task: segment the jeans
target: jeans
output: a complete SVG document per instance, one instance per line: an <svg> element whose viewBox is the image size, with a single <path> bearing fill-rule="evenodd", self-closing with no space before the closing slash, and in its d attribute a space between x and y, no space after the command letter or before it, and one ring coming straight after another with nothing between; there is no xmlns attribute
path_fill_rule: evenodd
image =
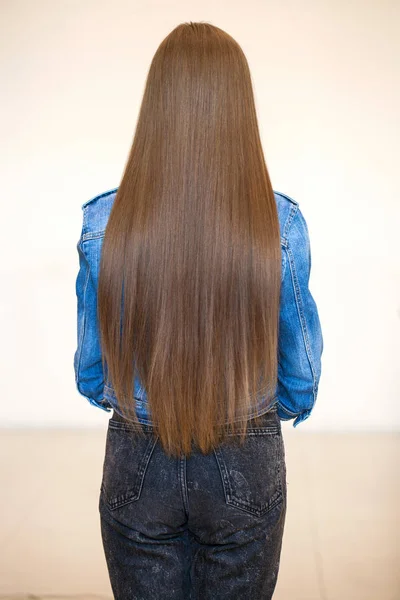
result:
<svg viewBox="0 0 400 600"><path fill-rule="evenodd" d="M272 598L278 575L286 510L287 494L285 452L280 420L275 406L264 414L257 428L250 419L244 447L236 444L239 436L230 433L229 442L223 442L206 456L196 449L190 457L170 458L165 454L151 425L145 426L145 437L140 437L132 424L114 412L109 421L99 503L102 541L110 580L115 600L266 600Z"/></svg>

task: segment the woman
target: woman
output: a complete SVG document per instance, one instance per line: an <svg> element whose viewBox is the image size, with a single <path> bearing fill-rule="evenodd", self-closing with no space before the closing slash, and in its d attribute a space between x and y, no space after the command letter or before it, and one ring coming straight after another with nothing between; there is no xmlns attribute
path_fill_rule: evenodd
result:
<svg viewBox="0 0 400 600"><path fill-rule="evenodd" d="M323 344L317 308L308 287L311 259L307 225L297 202L272 189L261 146L250 72L242 49L227 33L209 23L181 23L161 43L151 63L133 142L120 186L83 204L83 225L78 247L80 267L76 282L78 305L78 345L74 360L77 388L93 405L112 412L109 422L99 503L103 544L114 595L117 600L200 599L271 599L277 580L286 511L286 469L281 420L294 419L295 426L309 416L317 396Z"/></svg>

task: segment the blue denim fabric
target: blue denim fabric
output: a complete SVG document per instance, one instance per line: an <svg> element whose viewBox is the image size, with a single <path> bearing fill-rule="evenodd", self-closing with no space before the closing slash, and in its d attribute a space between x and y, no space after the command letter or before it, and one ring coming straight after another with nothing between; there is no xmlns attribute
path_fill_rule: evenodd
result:
<svg viewBox="0 0 400 600"><path fill-rule="evenodd" d="M268 405L261 399L258 410L248 418L262 414L276 404L279 417L283 420L294 420L294 426L308 418L316 402L321 371L321 357L323 349L323 339L317 307L309 287L311 264L310 239L306 222L297 202L282 193L275 192L281 234L282 268L281 304L279 326L279 348L278 383L275 398ZM97 286L102 244L108 219L118 187L91 199L83 204L83 225L77 248L79 256L79 270L76 281L77 311L77 347L74 357L75 380L78 391L92 404L107 411L115 410L120 412L112 385L104 375L102 367L97 314ZM134 382L135 409L139 420L144 424L152 424L146 391L136 375Z"/></svg>
<svg viewBox="0 0 400 600"><path fill-rule="evenodd" d="M115 412L109 421L99 503L102 540L111 584L115 600L268 600L272 598L278 577L287 503L287 492L285 450L280 421L276 405L265 414L257 425L249 421L244 446L238 447L238 434L232 434L209 454L202 454L195 446L189 457L171 458L164 453L152 426L144 426L144 437L139 437L134 425Z"/></svg>

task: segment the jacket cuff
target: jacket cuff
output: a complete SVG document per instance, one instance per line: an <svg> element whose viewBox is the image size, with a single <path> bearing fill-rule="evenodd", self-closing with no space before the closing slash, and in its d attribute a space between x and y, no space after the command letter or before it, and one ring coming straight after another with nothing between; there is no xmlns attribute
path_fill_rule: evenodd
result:
<svg viewBox="0 0 400 600"><path fill-rule="evenodd" d="M109 412L113 409L112 408L105 400L99 401L99 402L91 398L88 398L89 401L91 405L98 407L107 412Z"/></svg>
<svg viewBox="0 0 400 600"><path fill-rule="evenodd" d="M279 400L278 405L277 414L281 420L286 421L294 419L293 426L295 427L303 421L307 419L310 414L312 409L307 409L300 413L294 413L284 407Z"/></svg>

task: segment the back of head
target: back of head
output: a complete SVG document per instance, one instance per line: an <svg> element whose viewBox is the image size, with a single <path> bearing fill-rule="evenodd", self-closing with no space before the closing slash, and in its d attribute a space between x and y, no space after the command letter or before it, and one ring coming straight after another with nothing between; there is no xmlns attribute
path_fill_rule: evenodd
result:
<svg viewBox="0 0 400 600"><path fill-rule="evenodd" d="M194 442L204 453L224 439L227 429L245 428L249 412L264 397L266 402L275 395L277 380L277 355L281 261L279 224L276 204L262 150L249 68L245 55L236 41L221 29L210 24L189 22L179 25L162 41L151 62L132 145L108 222L103 244L98 287L99 321L103 358L122 410L134 418L133 382L135 371L146 389L151 414L165 451L171 455L189 454Z"/></svg>

